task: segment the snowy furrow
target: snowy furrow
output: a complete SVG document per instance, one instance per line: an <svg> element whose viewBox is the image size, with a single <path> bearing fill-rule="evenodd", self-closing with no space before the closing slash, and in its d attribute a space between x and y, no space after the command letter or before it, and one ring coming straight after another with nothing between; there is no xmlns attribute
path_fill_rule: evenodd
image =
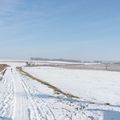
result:
<svg viewBox="0 0 120 120"><path fill-rule="evenodd" d="M29 104L30 108L29 106L30 117L29 115L30 120L38 120L44 118L41 112L38 108L38 107L31 94L29 90L29 89L25 83L26 82L22 82L23 87L26 93L28 101L29 101Z"/></svg>

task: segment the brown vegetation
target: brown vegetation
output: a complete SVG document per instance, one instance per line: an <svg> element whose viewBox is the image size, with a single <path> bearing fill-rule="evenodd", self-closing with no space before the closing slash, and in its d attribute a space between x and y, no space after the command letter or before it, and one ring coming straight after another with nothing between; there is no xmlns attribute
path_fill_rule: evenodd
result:
<svg viewBox="0 0 120 120"><path fill-rule="evenodd" d="M9 66L6 64L0 64L0 73L2 71L7 67Z"/></svg>

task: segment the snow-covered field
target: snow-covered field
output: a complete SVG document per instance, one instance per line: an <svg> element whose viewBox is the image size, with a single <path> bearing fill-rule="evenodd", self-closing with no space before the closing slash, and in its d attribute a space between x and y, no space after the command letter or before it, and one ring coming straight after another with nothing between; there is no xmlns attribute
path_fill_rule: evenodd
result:
<svg viewBox="0 0 120 120"><path fill-rule="evenodd" d="M49 67L25 67L24 70L30 73L38 78L42 80L44 80L55 86L64 91L74 94L74 95L89 101L96 102L105 103L116 104L120 104L120 73L118 72L103 71L91 70L76 70L59 68Z"/></svg>
<svg viewBox="0 0 120 120"><path fill-rule="evenodd" d="M8 67L4 75L0 81L0 120L120 120L120 95L119 88L120 84L119 80L120 76L117 72L96 71L78 70L74 70L58 68L44 67L23 67L25 71L29 72L34 76L40 79L44 80L66 92L69 92L76 95L80 97L80 99L75 99L69 98L61 94L55 94L52 88L42 84L39 82L34 80L28 76L16 69L16 66L22 66L22 63L13 63L9 62L8 64L12 67ZM104 103L111 103L108 105L102 103Z"/></svg>

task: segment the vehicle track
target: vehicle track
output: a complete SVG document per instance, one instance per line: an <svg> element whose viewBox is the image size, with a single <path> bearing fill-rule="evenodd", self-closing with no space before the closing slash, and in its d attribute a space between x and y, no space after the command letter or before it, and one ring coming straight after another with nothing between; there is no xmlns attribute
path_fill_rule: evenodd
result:
<svg viewBox="0 0 120 120"><path fill-rule="evenodd" d="M43 120L56 120L56 119L52 111L49 107L42 99L37 100L36 101L32 95L34 92L35 94L35 89L32 88L28 85L30 84L26 82L26 79L22 78L22 84L27 96L28 100L32 101L30 102L32 107L32 108L28 110L30 111L34 111L30 113L36 114L31 116L33 116L36 118L33 118L31 117L31 120L35 119L40 120L38 119Z"/></svg>

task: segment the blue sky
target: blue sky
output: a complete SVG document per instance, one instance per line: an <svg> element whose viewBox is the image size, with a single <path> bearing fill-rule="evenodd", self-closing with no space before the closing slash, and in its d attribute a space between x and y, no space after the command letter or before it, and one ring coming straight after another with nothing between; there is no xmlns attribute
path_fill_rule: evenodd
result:
<svg viewBox="0 0 120 120"><path fill-rule="evenodd" d="M4 59L7 58L11 58L22 59L32 57L36 57L59 58L78 59L85 60L120 60L120 9L119 4L120 6L120 0L3 0L5 1L0 0L0 58Z"/></svg>

